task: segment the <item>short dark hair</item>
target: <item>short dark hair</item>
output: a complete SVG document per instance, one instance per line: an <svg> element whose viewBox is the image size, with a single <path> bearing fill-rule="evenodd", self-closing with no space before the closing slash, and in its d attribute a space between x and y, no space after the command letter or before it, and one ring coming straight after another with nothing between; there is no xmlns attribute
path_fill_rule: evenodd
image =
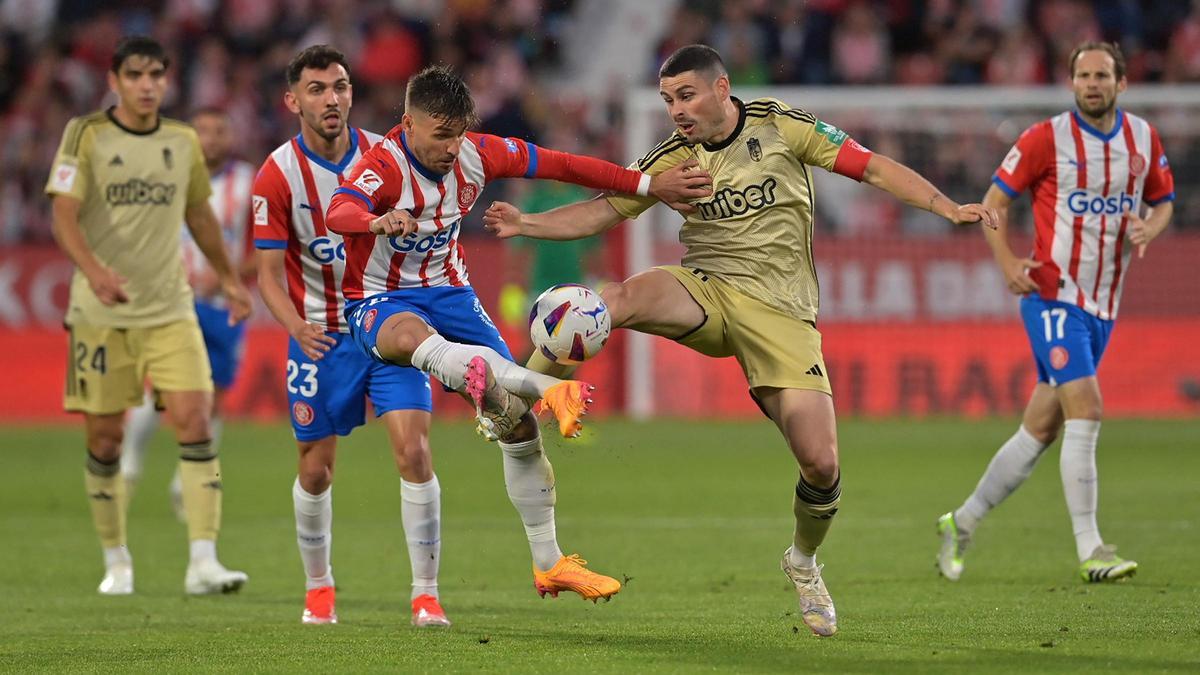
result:
<svg viewBox="0 0 1200 675"><path fill-rule="evenodd" d="M1120 80L1126 76L1126 63L1120 48L1116 43L1110 42L1089 41L1079 44L1072 52L1069 59L1070 76L1074 78L1076 62L1082 53L1088 51L1104 51L1113 59L1115 79Z"/></svg>
<svg viewBox="0 0 1200 675"><path fill-rule="evenodd" d="M673 77L689 71L696 71L715 76L726 75L727 71L719 53L711 47L701 44L694 44L680 48L668 57L659 69L659 78Z"/></svg>
<svg viewBox="0 0 1200 675"><path fill-rule="evenodd" d="M122 64L131 56L142 56L152 60L159 61L165 68L169 67L170 60L161 44L152 38L144 35L135 35L123 38L118 44L112 56L111 69L112 73L118 73Z"/></svg>
<svg viewBox="0 0 1200 675"><path fill-rule="evenodd" d="M443 121L462 122L469 128L478 122L474 102L466 82L448 67L443 65L435 65L424 69L410 79L407 85L405 100L405 110L417 109Z"/></svg>
<svg viewBox="0 0 1200 675"><path fill-rule="evenodd" d="M325 44L320 44L307 47L294 57L289 63L286 70L286 78L288 86L296 85L300 80L303 69L309 68L317 70L324 70L332 65L337 64L342 66L349 76L350 70L347 60L344 54L332 46Z"/></svg>

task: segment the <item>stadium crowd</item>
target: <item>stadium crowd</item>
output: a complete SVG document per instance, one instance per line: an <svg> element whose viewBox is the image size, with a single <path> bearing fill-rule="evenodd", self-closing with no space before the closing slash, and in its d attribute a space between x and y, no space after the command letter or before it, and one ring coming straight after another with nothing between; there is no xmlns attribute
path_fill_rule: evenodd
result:
<svg viewBox="0 0 1200 675"><path fill-rule="evenodd" d="M0 244L50 242L49 206L41 191L62 130L68 119L105 103L107 59L120 36L139 32L154 35L172 50L174 83L165 111L176 118L204 105L227 108L238 128L241 154L255 164L294 129L294 119L281 102L283 67L299 47L320 42L335 44L350 57L356 89L352 124L382 132L393 126L406 79L429 62L445 62L463 71L478 103L484 132L519 136L566 150L623 159L621 101L613 95L600 101L554 96L538 84L542 75L561 67L562 36L578 0L159 0L147 2L71 0L0 0ZM725 54L734 84L1046 84L1060 77L1067 50L1083 39L1117 39L1128 54L1130 82L1200 81L1200 3L1162 0L1135 2L996 0L691 0L678 4L643 79L650 83L662 57L684 44L706 41Z"/></svg>

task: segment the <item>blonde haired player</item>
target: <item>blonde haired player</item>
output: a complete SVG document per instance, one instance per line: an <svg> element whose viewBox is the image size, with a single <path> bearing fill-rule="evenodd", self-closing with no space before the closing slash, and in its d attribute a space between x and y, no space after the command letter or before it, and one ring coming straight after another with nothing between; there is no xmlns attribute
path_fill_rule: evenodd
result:
<svg viewBox="0 0 1200 675"><path fill-rule="evenodd" d="M103 547L106 573L98 592L113 595L133 593L133 565L126 543L123 482L118 469L125 411L143 401L143 381L148 377L168 412L180 445L180 467L190 546L184 590L197 594L237 590L249 578L242 572L227 570L216 558L216 541L221 516L221 476L219 462L211 443L210 414L212 395L212 377L181 258L180 229L184 221L216 272L234 321L241 321L251 312L248 294L226 257L217 220L208 202L211 190L197 136L190 126L159 116L169 62L161 45L146 36L123 39L113 56L108 82L119 103L107 110L70 120L66 128L45 190L52 197L53 231L57 242L75 264L66 321L70 343L64 408L85 414L87 454L85 481L94 522Z"/></svg>
<svg viewBox="0 0 1200 675"><path fill-rule="evenodd" d="M818 636L836 633L836 613L814 557L840 504L840 481L834 410L816 325L818 294L812 255L813 202L811 165L883 188L909 204L929 210L953 222L994 224L994 212L977 204L958 206L912 170L860 146L843 132L808 113L769 98L743 102L731 96L730 81L718 52L704 45L690 45L670 55L660 70L660 92L677 130L638 162L638 168L653 175L693 159L712 177L713 196L693 202L679 235L687 250L680 266L665 266L646 271L602 290L615 326L666 337L708 356L738 358L755 401L784 435L801 470L794 497L795 526L792 546L784 553L782 568L797 589L804 622ZM652 207L653 198L611 196L532 215L522 215L512 206L498 202L485 215L485 224L501 237L522 236L547 239L576 239L605 230ZM531 368L547 371L555 369L535 352Z"/></svg>

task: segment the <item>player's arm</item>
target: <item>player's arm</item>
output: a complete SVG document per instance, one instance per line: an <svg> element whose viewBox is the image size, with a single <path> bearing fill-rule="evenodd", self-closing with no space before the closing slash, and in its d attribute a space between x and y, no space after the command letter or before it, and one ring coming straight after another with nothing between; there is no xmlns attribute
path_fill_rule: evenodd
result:
<svg viewBox="0 0 1200 675"><path fill-rule="evenodd" d="M514 206L505 202L493 202L482 218L486 229L502 239L520 236L535 239L562 240L582 239L609 230L625 219L608 200L599 198L568 205L538 214L524 214Z"/></svg>
<svg viewBox="0 0 1200 675"><path fill-rule="evenodd" d="M555 180L601 191L655 198L673 208L685 212L693 209L688 200L711 196L711 176L697 168L699 164L693 160L682 166L675 166L670 170L655 174L624 168L605 160L543 148L519 139L505 138L483 134L469 134L479 151L488 180L509 177L518 177Z"/></svg>
<svg viewBox="0 0 1200 675"><path fill-rule="evenodd" d="M1156 129L1151 126L1150 170L1144 185L1143 200L1152 209L1143 219L1134 211L1129 213L1129 240L1138 247L1138 256L1143 258L1147 244L1165 230L1173 214L1173 201L1175 196L1173 175Z"/></svg>
<svg viewBox="0 0 1200 675"><path fill-rule="evenodd" d="M1021 258L1013 252L1008 242L1008 220L1010 205L1015 200L994 183L985 195L982 204L996 213L996 225L994 229L984 229L984 236L996 262L1002 272L1008 289L1015 294L1022 295L1039 290L1037 284L1029 275L1029 270L1041 267L1041 263L1031 258Z"/></svg>
<svg viewBox="0 0 1200 675"><path fill-rule="evenodd" d="M92 291L104 305L110 306L127 302L128 297L123 288L126 279L100 262L95 256L88 244L79 223L79 214L82 204L81 200L66 194L55 194L52 199L52 233L59 246L86 278Z"/></svg>
<svg viewBox="0 0 1200 675"><path fill-rule="evenodd" d="M373 147L364 154L335 191L325 216L326 228L344 236L365 235L390 236L406 236L416 231L418 223L408 211L393 209L391 205L396 204L403 195L403 175L388 151L381 144Z"/></svg>
<svg viewBox="0 0 1200 675"><path fill-rule="evenodd" d="M251 304L249 296L240 276L233 268L229 261L219 223L206 197L188 206L185 212L185 221L194 241L208 260L219 280L222 291L229 303L230 319L233 323L240 322L248 317L251 311Z"/></svg>
<svg viewBox="0 0 1200 675"><path fill-rule="evenodd" d="M332 337L327 335L319 326L306 322L297 312L286 289L285 282L285 266L286 250L282 248L260 248L256 251L258 288L265 305L275 319L296 341L307 356L314 360L319 360L336 342Z"/></svg>
<svg viewBox="0 0 1200 675"><path fill-rule="evenodd" d="M1148 244L1166 229L1173 214L1173 201L1164 201L1151 209L1144 219L1139 217L1135 212L1128 213L1129 225L1129 240L1138 247L1138 258L1144 257L1145 251Z"/></svg>
<svg viewBox="0 0 1200 675"><path fill-rule="evenodd" d="M887 192L909 205L929 211L958 225L981 223L989 228L995 229L997 218L994 209L981 204L960 205L947 197L925 178L910 168L884 155L872 153L862 175L862 181Z"/></svg>

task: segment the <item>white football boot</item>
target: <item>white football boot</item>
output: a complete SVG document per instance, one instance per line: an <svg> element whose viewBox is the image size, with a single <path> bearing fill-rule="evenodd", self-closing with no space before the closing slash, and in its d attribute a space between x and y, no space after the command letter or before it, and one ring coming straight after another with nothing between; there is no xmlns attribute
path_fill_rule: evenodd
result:
<svg viewBox="0 0 1200 675"><path fill-rule="evenodd" d="M790 561L791 546L785 551L780 567L795 586L798 596L802 620L813 633L822 637L833 636L837 631L837 620L834 605L821 576L823 565L810 568L793 567Z"/></svg>
<svg viewBox="0 0 1200 675"><path fill-rule="evenodd" d="M248 575L244 572L226 569L215 557L189 563L185 578L185 592L190 595L199 595L221 593L232 593L238 591L248 580Z"/></svg>
<svg viewBox="0 0 1200 675"><path fill-rule="evenodd" d="M105 576L98 588L99 593L105 595L131 595L134 591L134 584L133 567L131 562L119 562L107 567Z"/></svg>

